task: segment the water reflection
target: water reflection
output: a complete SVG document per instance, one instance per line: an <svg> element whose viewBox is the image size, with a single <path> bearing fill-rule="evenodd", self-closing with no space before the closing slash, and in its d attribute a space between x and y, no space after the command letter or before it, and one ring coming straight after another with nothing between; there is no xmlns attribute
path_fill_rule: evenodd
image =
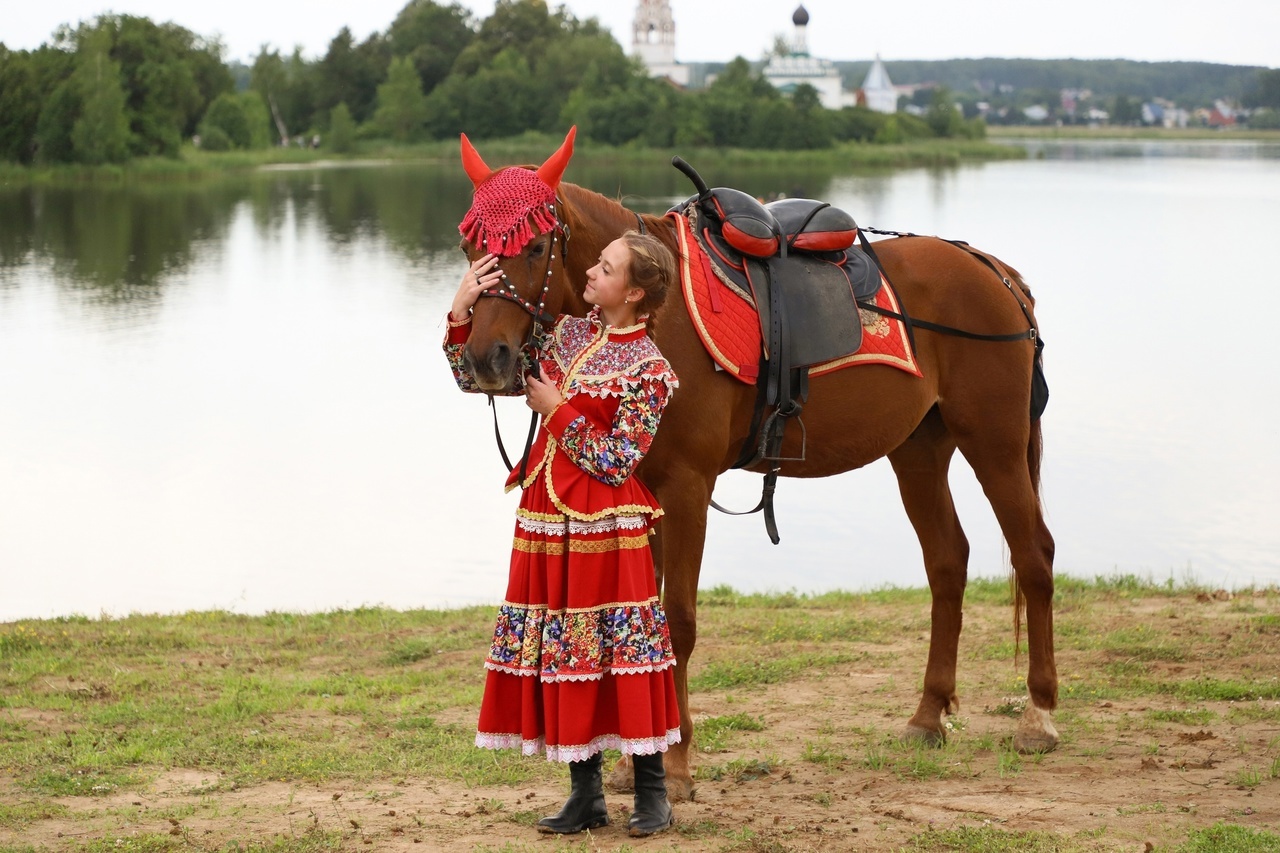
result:
<svg viewBox="0 0 1280 853"><path fill-rule="evenodd" d="M448 165L270 171L206 184L139 189L0 189L0 499L0 617L223 607L252 612L383 603L404 607L491 601L502 591L512 513L484 399L457 394L439 353L441 321L463 266L456 227L472 190L461 170ZM866 225L962 238L1001 256L1028 275L1038 298L1054 397L1046 418L1045 494L1062 572L1086 576L1118 570L1228 584L1280 582L1280 539L1271 520L1280 509L1280 450L1265 431L1280 416L1269 390L1280 376L1277 357L1252 320L1280 308L1264 274L1280 171L1276 156L1115 156L1058 145L1030 161L870 175L758 170L750 174L696 162L709 181L766 195L797 190L837 202ZM925 583L919 553L886 464L824 481L783 481L778 490L782 546L769 546L758 519L711 518L703 581L753 589L819 589ZM575 168L571 179L655 213L691 193L686 179L664 163ZM972 575L1002 573L1000 532L968 467L957 458L951 482L973 551ZM1196 222L1212 222L1233 236L1227 251L1191 252L1186 237ZM759 495L759 478L731 474L716 489L720 502L749 507ZM499 400L499 417L513 445L525 422L521 401Z"/></svg>
<svg viewBox="0 0 1280 853"><path fill-rule="evenodd" d="M152 312L163 298L164 287L197 260L202 252L223 242L234 206L242 193L222 185L198 191L182 188L61 188L31 187L0 191L0 221L6 222L0 241L0 270L12 270L31 263L46 264L58 285L81 292L86 301L104 312L131 315Z"/></svg>

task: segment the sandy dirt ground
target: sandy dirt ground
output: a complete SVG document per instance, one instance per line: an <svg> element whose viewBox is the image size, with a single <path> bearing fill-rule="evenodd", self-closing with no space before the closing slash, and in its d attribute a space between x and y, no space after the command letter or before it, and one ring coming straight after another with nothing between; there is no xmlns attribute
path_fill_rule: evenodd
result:
<svg viewBox="0 0 1280 853"><path fill-rule="evenodd" d="M916 705L926 638L914 630L874 659L895 661L891 666L851 663L777 685L696 694L692 705L697 718L744 714L763 722L763 730L734 733L721 753L700 752L695 800L676 805L677 828L646 840L626 837L630 794L610 793L611 826L568 838L541 836L530 826L538 816L556 812L567 791L567 780L479 788L424 778L380 782L307 784L273 783L233 789L216 772L176 769L162 771L145 790L60 800L70 811L16 831L0 829L0 845L75 849L96 839L129 850L129 838L166 833L185 850L241 850L270 838L327 839L323 849L464 851L585 850L775 851L929 849L927 832L965 827L1054 834L1062 850L1175 850L1192 830L1223 822L1280 832L1280 726L1277 700L1187 701L1165 695L1127 700L1090 697L1083 687L1063 699L1056 719L1064 741L1053 754L1017 757L1007 745L1016 725L1007 691L1019 678L1012 660L961 658L961 707L946 749L912 750L890 743ZM1185 625L1229 636L1240 624L1237 601L1203 599L1127 601L1114 618L1157 624L1173 636ZM1255 677L1269 663L1263 643L1257 657L1222 658L1192 653L1179 662L1143 661L1154 679ZM1107 653L1059 649L1059 671L1064 687L1097 681ZM994 613L966 622L966 640L1009 633L1008 622ZM1198 725L1165 721L1152 712L1211 711ZM0 778L0 798L21 797L12 779ZM1276 609L1272 595L1263 610Z"/></svg>

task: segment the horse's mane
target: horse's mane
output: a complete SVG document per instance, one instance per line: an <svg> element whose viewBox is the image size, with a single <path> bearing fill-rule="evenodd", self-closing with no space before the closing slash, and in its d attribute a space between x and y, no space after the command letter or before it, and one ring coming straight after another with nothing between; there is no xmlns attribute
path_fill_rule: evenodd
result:
<svg viewBox="0 0 1280 853"><path fill-rule="evenodd" d="M596 219L602 216L616 216L621 210L626 211L620 200L609 198L603 194L579 185L568 182L562 182L560 188L566 202L582 216L592 219Z"/></svg>
<svg viewBox="0 0 1280 853"><path fill-rule="evenodd" d="M624 205L620 199L613 198L585 187L563 181L560 186L564 202L571 211L575 229L586 229L604 245L627 229L638 229L638 224L643 222L643 230L650 231L664 241L674 252L676 248L674 230L663 227L666 217L636 213Z"/></svg>

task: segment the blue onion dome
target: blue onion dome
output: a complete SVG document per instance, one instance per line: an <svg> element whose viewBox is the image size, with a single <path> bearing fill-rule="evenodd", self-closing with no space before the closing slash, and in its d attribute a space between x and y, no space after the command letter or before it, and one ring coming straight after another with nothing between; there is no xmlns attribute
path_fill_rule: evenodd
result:
<svg viewBox="0 0 1280 853"><path fill-rule="evenodd" d="M799 26L806 26L809 21L809 14L803 5L799 5L793 14L792 20L794 25Z"/></svg>

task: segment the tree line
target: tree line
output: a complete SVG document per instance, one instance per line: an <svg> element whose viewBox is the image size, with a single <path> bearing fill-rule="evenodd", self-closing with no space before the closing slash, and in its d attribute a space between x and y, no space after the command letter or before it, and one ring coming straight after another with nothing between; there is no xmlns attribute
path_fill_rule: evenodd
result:
<svg viewBox="0 0 1280 853"><path fill-rule="evenodd" d="M248 67L224 62L222 45L173 23L156 23L144 17L109 14L75 27L63 26L50 42L33 51L11 51L0 44L0 159L20 163L110 163L148 155L176 156L189 140L208 150L248 149L317 138L330 150L349 151L363 138L406 142L453 137L464 131L476 139L516 136L527 131L558 132L575 123L582 138L617 145L816 149L844 141L893 142L932 137L982 137L984 123L962 116L946 86L928 91L914 114L881 115L862 108L824 109L811 86L785 95L767 82L754 65L741 58L727 64L707 88L687 91L653 78L593 19L579 21L562 6L550 10L544 0L498 0L492 14L481 21L457 3L409 0L388 27L359 42L346 27L331 40L324 56L314 59L264 46Z"/></svg>

